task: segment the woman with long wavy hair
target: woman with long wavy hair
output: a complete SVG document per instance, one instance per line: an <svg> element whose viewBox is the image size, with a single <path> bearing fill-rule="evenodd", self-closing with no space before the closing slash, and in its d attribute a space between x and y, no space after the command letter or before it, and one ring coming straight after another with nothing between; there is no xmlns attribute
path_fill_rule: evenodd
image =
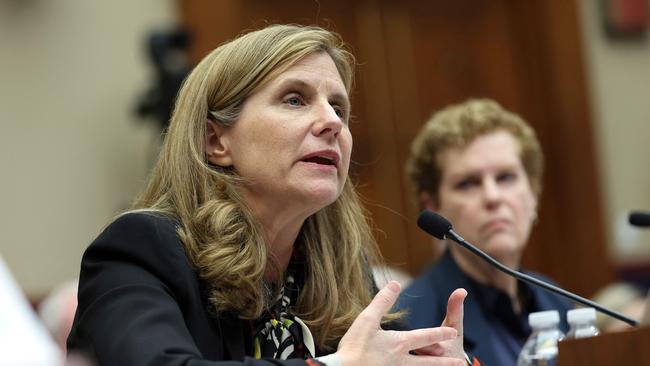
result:
<svg viewBox="0 0 650 366"><path fill-rule="evenodd" d="M274 25L242 36L215 49L190 73L178 96L162 150L145 189L129 211L117 217L87 249L82 260L78 308L67 348L84 352L101 365L317 365L462 365L462 303L466 293L461 289L450 298L450 315L443 327L412 331L383 331L400 315L389 312L400 290L394 281L377 293L369 267L380 260L364 211L348 177L352 140L348 124L355 61L336 34L317 27Z"/></svg>

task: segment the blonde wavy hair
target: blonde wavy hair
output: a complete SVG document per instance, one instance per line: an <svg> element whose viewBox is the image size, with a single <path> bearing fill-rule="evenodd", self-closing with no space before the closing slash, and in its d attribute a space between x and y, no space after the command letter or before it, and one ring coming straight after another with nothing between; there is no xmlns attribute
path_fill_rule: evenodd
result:
<svg viewBox="0 0 650 366"><path fill-rule="evenodd" d="M442 153L449 148L462 148L468 145L478 137L497 131L505 131L511 134L519 145L519 157L530 182L533 192L539 196L542 190L543 167L544 157L540 144L533 129L518 115L505 109L495 101L488 99L470 99L464 102L449 106L434 113L417 134L411 145L411 150L407 162L406 171L414 189L415 199L419 205L421 193L425 192L430 194L435 203L439 202L438 192L443 168L441 158Z"/></svg>
<svg viewBox="0 0 650 366"><path fill-rule="evenodd" d="M338 35L321 28L292 25L273 25L241 36L215 49L200 62L188 77L179 93L169 128L161 151L145 190L133 205L135 210L152 210L172 216L179 222L178 234L190 259L209 288L209 300L216 311L234 311L242 319L257 319L268 305L268 295L263 276L267 267L280 272L268 249L259 223L247 207L238 190L243 180L231 170L208 165L205 153L206 122L208 118L227 127L235 124L247 97L307 55L324 51L331 57L349 94L352 88L355 60ZM357 316L372 299L374 291L369 265L381 260L365 211L349 178L341 195L334 203L322 209L305 221L296 244L306 256L304 283L293 311L309 326L320 350L335 350L339 340Z"/></svg>

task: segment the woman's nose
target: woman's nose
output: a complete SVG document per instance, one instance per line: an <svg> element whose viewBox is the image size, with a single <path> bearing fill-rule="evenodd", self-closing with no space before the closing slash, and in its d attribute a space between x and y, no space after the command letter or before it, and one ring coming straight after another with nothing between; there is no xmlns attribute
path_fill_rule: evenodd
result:
<svg viewBox="0 0 650 366"><path fill-rule="evenodd" d="M328 103L324 103L316 108L316 118L312 128L314 135L326 137L326 136L337 137L344 125L343 119L339 115L334 107Z"/></svg>
<svg viewBox="0 0 650 366"><path fill-rule="evenodd" d="M500 188L496 181L492 179L486 179L483 183L483 192L485 201L488 205L492 205L499 202L502 196L502 193Z"/></svg>

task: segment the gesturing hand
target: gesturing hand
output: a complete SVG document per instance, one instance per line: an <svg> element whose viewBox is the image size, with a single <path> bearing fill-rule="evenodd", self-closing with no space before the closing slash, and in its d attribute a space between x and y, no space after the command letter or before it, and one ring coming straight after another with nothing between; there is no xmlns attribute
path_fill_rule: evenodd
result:
<svg viewBox="0 0 650 366"><path fill-rule="evenodd" d="M340 342L337 352L344 366L365 365L412 366L421 365L460 366L465 365L462 350L462 337L460 337L460 356L457 351L458 333L456 329L447 326L406 331L385 331L380 328L381 317L386 314L396 301L400 291L400 284L392 280L379 292L368 306L358 316ZM460 303L460 328L462 333L462 300L465 294L461 294ZM458 314L457 314L447 323L458 326ZM408 352L412 350L422 350L422 355L413 355ZM442 344L439 349L434 349L441 354L433 354L434 346ZM449 298L451 303L453 296Z"/></svg>

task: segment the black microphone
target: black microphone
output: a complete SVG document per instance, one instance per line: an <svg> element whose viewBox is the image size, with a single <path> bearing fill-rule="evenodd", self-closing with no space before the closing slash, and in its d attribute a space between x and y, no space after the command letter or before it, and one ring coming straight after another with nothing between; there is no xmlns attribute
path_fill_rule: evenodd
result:
<svg viewBox="0 0 650 366"><path fill-rule="evenodd" d="M650 213L646 212L636 211L634 211L629 214L628 220L631 225L639 227L650 227Z"/></svg>
<svg viewBox="0 0 650 366"><path fill-rule="evenodd" d="M434 212L429 210L425 210L420 213L417 222L418 226L426 232L441 240L450 239L467 249L501 271L512 276L521 281L540 287L549 292L555 293L587 306L592 307L603 313L627 323L633 326L638 326L638 322L624 315L602 306L592 301L579 296L561 288L548 283L531 276L512 269L504 265L491 257L487 254L468 242L454 231L451 224L448 220Z"/></svg>

